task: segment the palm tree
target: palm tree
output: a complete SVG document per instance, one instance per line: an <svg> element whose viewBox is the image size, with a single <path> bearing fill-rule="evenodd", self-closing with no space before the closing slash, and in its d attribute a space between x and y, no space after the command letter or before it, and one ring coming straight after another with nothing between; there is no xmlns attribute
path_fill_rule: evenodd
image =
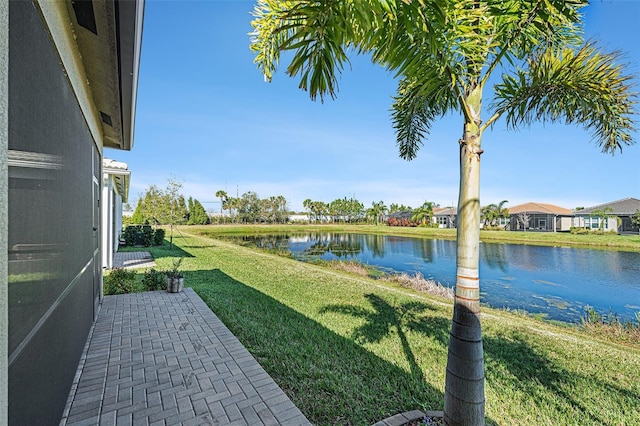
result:
<svg viewBox="0 0 640 426"><path fill-rule="evenodd" d="M483 221L484 225L491 225L493 226L498 224L500 218L507 218L511 216L508 209L504 207L504 204L509 203L506 199L497 204L490 204L484 207L481 212L481 217Z"/></svg>
<svg viewBox="0 0 640 426"><path fill-rule="evenodd" d="M630 218L632 226L638 227L639 229L639 235L640 233L640 209L638 209Z"/></svg>
<svg viewBox="0 0 640 426"><path fill-rule="evenodd" d="M311 221L311 210L312 200L308 198L303 201L303 207L307 210L308 214L308 219L310 223Z"/></svg>
<svg viewBox="0 0 640 426"><path fill-rule="evenodd" d="M508 200L504 200L502 201L496 205L496 216L498 221L501 219L506 219L510 218L510 213L508 208L504 207L505 204L508 203Z"/></svg>
<svg viewBox="0 0 640 426"><path fill-rule="evenodd" d="M613 208L608 206L601 209L593 210L592 213L595 216L599 217L599 230L602 231L604 230L605 224L607 224L609 218L616 218L619 227L621 223L621 219L617 216L612 214L613 212Z"/></svg>
<svg viewBox="0 0 640 426"><path fill-rule="evenodd" d="M226 191L222 190L218 190L215 194L216 197L220 199L221 203L221 213L223 213L226 206L225 205L228 198L228 195Z"/></svg>
<svg viewBox="0 0 640 426"><path fill-rule="evenodd" d="M489 204L481 209L481 220L484 226L492 225L496 218L496 211L497 205L495 204Z"/></svg>
<svg viewBox="0 0 640 426"><path fill-rule="evenodd" d="M484 364L480 321L479 278L480 173L481 145L483 132L503 116L510 129L540 121L580 124L592 133L596 142L604 152L613 153L632 143L636 97L631 88L631 79L617 63L620 55L603 53L592 42L584 43L580 36L582 10L588 0L558 0L536 1L497 0L476 1L462 0L392 0L296 1L258 0L254 13L251 47L256 55L254 59L266 80L270 81L284 51L291 51L287 74L300 78L299 88L309 92L311 99L337 96L339 76L351 52L370 54L373 61L394 72L400 79L391 114L400 156L408 160L415 158L436 119L454 111L462 116L462 136L458 139L460 172L457 224L457 281L446 375L444 411L446 424L484 424ZM489 110L483 109L485 89L494 73L503 79L496 84Z"/></svg>
<svg viewBox="0 0 640 426"><path fill-rule="evenodd" d="M413 213L411 217L412 221L418 222L424 225L428 223L431 223L433 215L433 208L435 207L435 203L426 201L423 204L423 205L413 210Z"/></svg>
<svg viewBox="0 0 640 426"><path fill-rule="evenodd" d="M384 216L388 209L382 200L378 202L372 202L372 207L367 211L368 215L372 218L376 226L379 224L380 220L384 220Z"/></svg>

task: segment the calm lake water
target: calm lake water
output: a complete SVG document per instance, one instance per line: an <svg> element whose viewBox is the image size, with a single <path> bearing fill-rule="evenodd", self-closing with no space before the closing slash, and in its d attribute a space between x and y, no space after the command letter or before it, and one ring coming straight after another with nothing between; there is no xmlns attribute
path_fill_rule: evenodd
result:
<svg viewBox="0 0 640 426"><path fill-rule="evenodd" d="M614 311L622 320L634 319L636 312L640 311L640 253L509 244L481 243L480 252L481 302L496 308L522 309L532 313L543 314L549 319L577 322L588 304L604 315ZM246 236L240 238L245 242L263 248L290 251L294 257L302 259L310 258L354 260L377 267L387 272L421 272L425 277L449 286L455 286L455 265L456 241L377 235L326 233L303 234Z"/></svg>

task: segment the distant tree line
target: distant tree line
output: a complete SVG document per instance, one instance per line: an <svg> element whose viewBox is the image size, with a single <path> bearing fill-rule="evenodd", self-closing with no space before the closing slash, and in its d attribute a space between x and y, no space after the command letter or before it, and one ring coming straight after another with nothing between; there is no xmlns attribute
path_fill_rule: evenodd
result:
<svg viewBox="0 0 640 426"><path fill-rule="evenodd" d="M171 225L189 224L192 225L205 225L210 223L210 219L201 203L196 199L189 197L187 202L180 192L181 184L174 180L170 180L166 188L162 189L154 185L149 186L144 195L139 200L133 215L128 222L132 224Z"/></svg>
<svg viewBox="0 0 640 426"><path fill-rule="evenodd" d="M216 191L216 197L220 199L223 213L227 212L227 218L234 223L285 223L289 221L289 212L287 208L287 201L285 197L281 195L261 199L255 192L249 191L243 194L239 197L231 197L223 190Z"/></svg>

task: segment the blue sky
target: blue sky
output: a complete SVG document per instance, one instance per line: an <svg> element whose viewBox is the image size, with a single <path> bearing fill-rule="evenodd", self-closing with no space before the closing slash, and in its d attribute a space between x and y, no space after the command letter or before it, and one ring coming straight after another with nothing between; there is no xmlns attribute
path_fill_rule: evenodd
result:
<svg viewBox="0 0 640 426"><path fill-rule="evenodd" d="M170 175L183 182L183 194L200 200L207 210L219 211L220 205L214 194L221 188L233 196L252 190L262 198L283 194L292 210L303 211L302 201L307 198L329 202L337 198L355 197L369 207L373 201L419 206L425 201L434 201L444 206L456 204L458 189L458 143L461 133L461 118L452 114L436 122L417 158L409 162L399 159L389 113L396 84L393 75L361 56L351 58L352 64L341 76L337 101L313 102L298 86L298 81L285 75L285 62L271 83L266 83L254 64L249 44L252 1L146 1L134 147L130 153L105 149L105 157L128 163L131 174L130 200L133 205L150 185L165 186ZM567 208L590 206L627 197L640 198L640 132L635 133L636 144L615 155L602 154L587 132L576 126L560 125L536 125L517 131L507 131L503 121L484 134L481 180L481 201L483 205L508 199L507 207L530 201L555 204ZM594 2L586 9L585 36L598 39L606 50L623 50L640 84L640 45L637 34L640 18L640 0L608 0Z"/></svg>

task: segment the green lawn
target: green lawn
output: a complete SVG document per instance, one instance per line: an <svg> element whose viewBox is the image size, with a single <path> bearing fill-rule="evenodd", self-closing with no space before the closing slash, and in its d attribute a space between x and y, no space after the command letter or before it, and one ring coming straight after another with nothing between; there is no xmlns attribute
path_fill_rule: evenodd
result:
<svg viewBox="0 0 640 426"><path fill-rule="evenodd" d="M250 233L308 232L343 232L370 233L419 237L450 239L456 239L456 229L447 229L412 227L392 227L385 225L307 225L289 224L287 225L214 225L183 228L189 231L212 236L236 235ZM640 251L640 235L577 235L566 233L503 231L481 231L481 241L554 246L565 246L632 251Z"/></svg>
<svg viewBox="0 0 640 426"><path fill-rule="evenodd" d="M169 269L173 255L184 255L185 285L192 287L240 340L310 420L317 425L370 425L387 416L411 409L441 410L443 406L444 377L452 302L361 277L265 253L202 236L189 235L199 228L182 228L183 236L173 237L179 249L172 253L166 248L151 248L159 268ZM572 328L562 327L510 313L486 308L482 311L486 370L487 423L506 425L580 425L593 424L628 425L640 423L640 346L612 342Z"/></svg>

